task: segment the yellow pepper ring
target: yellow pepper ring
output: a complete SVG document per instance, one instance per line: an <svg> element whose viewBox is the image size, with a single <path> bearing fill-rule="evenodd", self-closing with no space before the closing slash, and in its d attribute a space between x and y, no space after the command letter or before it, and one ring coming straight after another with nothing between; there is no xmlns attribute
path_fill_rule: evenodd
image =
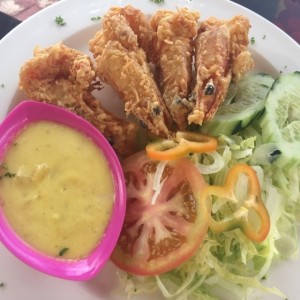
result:
<svg viewBox="0 0 300 300"><path fill-rule="evenodd" d="M267 209L265 206L261 197L261 191L260 184L255 171L249 166L245 164L236 164L228 173L224 186L209 186L204 189L201 195L202 201L207 202L207 204L211 209L211 197L213 196L225 199L226 202L233 202L234 198L234 188L237 183L238 178L240 174L245 174L248 178L249 182L247 199L244 201L239 210L244 210L244 213L241 214L234 211L230 219L222 220L215 220L211 215L210 222L210 228L214 233L219 233L232 230L238 228L251 240L258 243L263 241L268 235L270 228L270 217ZM255 213L259 220L260 225L258 229L254 229L254 224L252 224L247 217L249 209L252 209Z"/></svg>
<svg viewBox="0 0 300 300"><path fill-rule="evenodd" d="M176 134L176 140L179 144L187 142L186 146L189 147L190 152L197 153L208 152L212 152L216 150L217 148L217 139L211 136L205 135L200 133L188 132L184 132L178 131Z"/></svg>
<svg viewBox="0 0 300 300"><path fill-rule="evenodd" d="M175 137L175 141L171 140L161 140L147 145L146 150L148 157L157 160L172 160L180 158L190 153L205 153L215 151L217 148L217 140L213 137L199 133L189 132L184 132L178 131Z"/></svg>

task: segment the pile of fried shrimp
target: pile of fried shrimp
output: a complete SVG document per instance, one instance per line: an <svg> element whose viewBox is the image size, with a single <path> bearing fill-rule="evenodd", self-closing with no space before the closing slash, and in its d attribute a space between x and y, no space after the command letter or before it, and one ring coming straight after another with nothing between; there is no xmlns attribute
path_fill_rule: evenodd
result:
<svg viewBox="0 0 300 300"><path fill-rule="evenodd" d="M21 67L19 86L28 99L45 102L63 107L83 117L96 127L107 139L121 158L127 157L136 151L136 141L141 124L151 135L172 140L178 130L185 131L191 123L200 125L213 118L219 106L223 101L231 81L237 82L254 67L254 62L248 49L250 22L245 16L239 15L227 20L223 20L212 17L202 20L199 12L184 8L179 8L174 11L160 9L149 18L140 10L128 5L124 7L112 7L104 14L99 30L89 41L89 47L92 57L75 49L69 48L61 42L43 49L35 47L34 56ZM100 99L96 99L92 92L99 88L99 83L105 83L115 89L124 105L127 119L122 119L105 109Z"/></svg>

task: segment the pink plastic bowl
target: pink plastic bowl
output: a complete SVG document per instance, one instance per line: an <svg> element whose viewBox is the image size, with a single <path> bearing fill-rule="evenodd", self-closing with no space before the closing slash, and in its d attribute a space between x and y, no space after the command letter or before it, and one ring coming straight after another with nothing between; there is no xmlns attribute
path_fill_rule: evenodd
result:
<svg viewBox="0 0 300 300"><path fill-rule="evenodd" d="M23 101L11 111L0 126L0 162L2 160L8 145L13 141L17 133L25 126L31 122L46 120L64 124L69 126L89 136L101 150L108 162L114 179L115 197L113 212L105 233L95 250L85 258L78 260L65 260L48 256L34 249L22 240L14 231L6 219L2 209L0 207L0 240L12 253L22 261L33 268L50 275L66 279L77 280L87 280L93 277L98 273L110 256L118 239L122 226L124 218L126 205L126 192L123 174L119 161L114 151L108 142L98 130L85 120L77 115L62 108L53 105L32 101Z"/></svg>

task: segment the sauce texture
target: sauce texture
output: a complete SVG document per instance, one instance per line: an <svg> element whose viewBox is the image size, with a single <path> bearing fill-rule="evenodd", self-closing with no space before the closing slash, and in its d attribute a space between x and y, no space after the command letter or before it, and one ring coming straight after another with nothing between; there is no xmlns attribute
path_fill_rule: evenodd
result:
<svg viewBox="0 0 300 300"><path fill-rule="evenodd" d="M112 175L105 157L91 139L76 130L64 125L46 121L42 121L30 124L21 131L8 148L3 158L1 168L0 192L1 204L8 221L19 236L32 247L50 256L59 257L66 259L79 259L88 255L97 245L101 239L111 216L114 202L114 187Z"/></svg>

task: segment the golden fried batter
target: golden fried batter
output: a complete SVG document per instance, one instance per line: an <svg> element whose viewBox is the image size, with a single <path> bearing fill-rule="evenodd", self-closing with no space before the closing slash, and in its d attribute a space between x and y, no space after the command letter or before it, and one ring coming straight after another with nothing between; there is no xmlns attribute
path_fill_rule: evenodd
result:
<svg viewBox="0 0 300 300"><path fill-rule="evenodd" d="M107 42L107 40L104 34L103 30L98 30L100 31L97 31L93 38L89 41L89 49L92 53L95 59L96 58L102 55L103 52Z"/></svg>
<svg viewBox="0 0 300 300"><path fill-rule="evenodd" d="M132 113L147 126L152 133L159 136L169 136L170 134L168 129L165 124L165 120L163 112L164 107L160 93L150 73L147 65L142 57L144 53L140 50L137 52L131 52L126 49L117 41L108 41L101 56L96 57L97 69L100 78L104 81L109 84L119 92L121 98L125 100L125 111L128 113Z"/></svg>
<svg viewBox="0 0 300 300"><path fill-rule="evenodd" d="M103 19L103 29L96 33L93 39L89 41L90 49L95 59L97 74L101 80L111 85L125 102L125 112L131 113L145 125L153 134L165 137L172 135L171 134L166 124L171 124L170 117L158 88L148 65L145 51L139 47L138 37L130 26L130 24L122 14L120 8L111 8Z"/></svg>
<svg viewBox="0 0 300 300"><path fill-rule="evenodd" d="M222 25L203 32L199 34L196 40L196 60L195 64L197 72L196 85L192 95L195 99L196 103L193 112L188 117L189 124L190 123L202 124L204 120L209 119L213 116L219 104L225 95L231 79L231 73L229 69L230 36L228 28L226 25Z"/></svg>
<svg viewBox="0 0 300 300"><path fill-rule="evenodd" d="M213 17L201 23L196 40L196 44L195 67L197 75L196 80L196 85L190 97L190 101L195 103L192 113L188 117L188 123L202 124L204 121L212 119L217 110L219 105L223 102L225 96L231 79L237 81L248 71L253 68L254 63L250 53L247 48L248 44L248 34L250 26L248 19L242 16L237 16L227 21L217 19Z"/></svg>
<svg viewBox="0 0 300 300"><path fill-rule="evenodd" d="M147 17L140 10L135 8L130 5L123 7L113 7L107 15L109 19L109 17L114 14L117 15L122 15L126 20L129 26L133 31L137 38L137 42L139 46L144 50L148 58L148 61L153 61L153 40L155 35L154 32L150 26Z"/></svg>
<svg viewBox="0 0 300 300"><path fill-rule="evenodd" d="M139 48L137 36L132 29L123 15L116 13L115 9L113 8L108 11L108 13L104 15L103 20L103 35L106 42L110 40L115 40L120 42L122 46L128 50L136 51Z"/></svg>
<svg viewBox="0 0 300 300"><path fill-rule="evenodd" d="M89 57L76 50L67 47L60 43L45 49L36 48L34 52L34 57L23 65L20 72L20 87L25 93L27 97L33 100L41 101L64 107L76 113L91 122L113 145L118 154L125 156L131 154L133 150L137 128L135 124L129 123L119 119L101 107L99 101L96 101L91 94L92 83L95 78L95 74L92 63Z"/></svg>
<svg viewBox="0 0 300 300"><path fill-rule="evenodd" d="M235 16L226 23L229 29L231 38L231 46L232 68L232 80L236 81L240 80L246 73L254 68L254 60L252 59L250 51L248 49L249 41L248 34L251 26L248 18L244 16Z"/></svg>
<svg viewBox="0 0 300 300"><path fill-rule="evenodd" d="M198 24L199 13L183 7L175 11L159 10L149 20L141 11L128 5L124 7L111 7L102 19L102 27L88 43L94 58L95 66L89 57L60 43L48 48L35 50L34 58L25 63L20 72L20 88L24 90L28 98L43 101L64 107L82 116L102 132L111 143L119 155L124 157L134 152L138 125L118 118L103 108L101 104L92 94L100 80L110 85L117 91L124 102L125 112L136 117L152 134L172 139L174 135L173 129L186 130L187 125L191 123L201 124L213 117L224 98L231 80L237 81L255 65L247 48L249 43L248 35L250 27L249 20L243 16L236 16L229 20L222 20L212 17ZM192 61L195 53L195 77L192 68ZM152 71L155 67L158 71L155 78ZM190 86L194 80L192 91Z"/></svg>
<svg viewBox="0 0 300 300"><path fill-rule="evenodd" d="M160 75L162 83L163 97L173 120L180 130L185 130L187 123L187 117L189 111L187 97L190 92L193 46L193 38L196 36L198 27L197 21L200 13L184 8L175 11L159 10L150 18L150 25L156 34L155 45L155 61L159 64Z"/></svg>
<svg viewBox="0 0 300 300"><path fill-rule="evenodd" d="M20 86L30 98L36 99L43 98L43 100L50 103L59 102L72 106L77 102L77 99L83 97L83 92L89 89L90 84L95 77L95 73L93 69L92 63L89 57L73 49L70 49L60 43L44 49L37 47L34 51L34 58L25 63L22 67L20 73Z"/></svg>
<svg viewBox="0 0 300 300"><path fill-rule="evenodd" d="M237 81L247 72L253 69L254 65L254 62L248 49L249 41L248 35L251 26L248 18L242 15L238 15L228 20L222 20L212 17L203 22L202 26L204 30L206 30L211 27L220 26L224 24L228 27L230 34L230 56L232 60L232 80Z"/></svg>
<svg viewBox="0 0 300 300"><path fill-rule="evenodd" d="M84 97L83 101L87 106L89 108L90 112L93 117L90 121L106 138L121 157L126 157L132 154L136 151L136 142L138 129L138 124L121 119L110 113L110 112L103 108L99 101L96 101L94 97L88 92ZM82 116L87 119L88 116L86 114Z"/></svg>

